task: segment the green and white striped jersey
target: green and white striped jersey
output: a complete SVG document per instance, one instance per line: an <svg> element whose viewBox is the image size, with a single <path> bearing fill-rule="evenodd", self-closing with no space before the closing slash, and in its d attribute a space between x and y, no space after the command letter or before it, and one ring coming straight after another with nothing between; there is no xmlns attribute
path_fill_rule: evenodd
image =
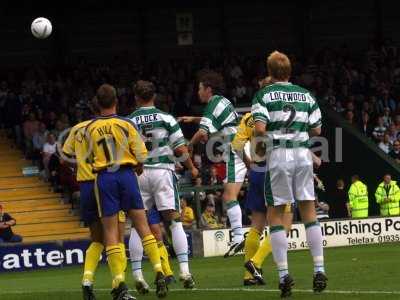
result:
<svg viewBox="0 0 400 300"><path fill-rule="evenodd" d="M218 134L224 137L229 137L231 141L236 133L236 127L238 124L238 116L236 112L234 107L230 101L222 96L214 95L207 105L205 109L202 117L200 123L200 128L206 131L211 136Z"/></svg>
<svg viewBox="0 0 400 300"><path fill-rule="evenodd" d="M252 109L252 114L255 121L261 121L267 124L267 139L272 142L274 147L292 148L297 147L309 147L309 136L308 131L312 128L317 128L322 125L320 109L316 101L309 91L299 86L283 82L279 82L260 89L253 98Z"/></svg>
<svg viewBox="0 0 400 300"><path fill-rule="evenodd" d="M161 168L166 169L175 170L174 154L173 151L178 147L186 144L183 134L179 125L175 118L171 115L158 109L153 106L149 107L142 107L133 112L129 117L137 126L143 137L148 151L149 152L148 157L144 163L145 167Z"/></svg>

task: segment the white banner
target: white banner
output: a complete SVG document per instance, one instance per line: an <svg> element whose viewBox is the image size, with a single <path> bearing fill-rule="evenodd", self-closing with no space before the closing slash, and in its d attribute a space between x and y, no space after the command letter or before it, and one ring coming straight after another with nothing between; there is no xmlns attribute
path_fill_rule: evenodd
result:
<svg viewBox="0 0 400 300"><path fill-rule="evenodd" d="M321 228L323 236L323 243L324 247L333 247L348 246L379 243L390 242L400 242L400 217L395 217L391 218L352 219L321 222ZM232 239L233 233L228 229L223 229L219 230L207 230L203 231L203 244L205 257L218 256L222 256L229 249L229 245ZM292 229L289 234L288 243L289 250L299 250L308 248L304 226L303 224L293 224ZM250 228L245 228L246 234Z"/></svg>

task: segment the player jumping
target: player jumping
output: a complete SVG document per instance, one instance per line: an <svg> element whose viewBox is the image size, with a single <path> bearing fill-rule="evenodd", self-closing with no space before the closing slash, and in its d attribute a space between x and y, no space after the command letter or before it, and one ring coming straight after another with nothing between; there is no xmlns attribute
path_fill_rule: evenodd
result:
<svg viewBox="0 0 400 300"><path fill-rule="evenodd" d="M314 193L313 164L312 155L308 148L309 136L318 136L321 132L321 113L317 103L308 90L290 83L291 69L290 60L285 54L275 51L267 58L267 67L273 83L257 92L253 100L252 113L255 123L255 135L267 137L267 161L264 194L268 207L267 218L270 225L270 234L274 261L276 262L279 274L279 288L281 292L281 297L289 297L294 282L288 271L287 254L288 242L282 219L286 205L292 199L297 199L301 217L306 229L306 236L314 263L313 288L315 292L321 292L326 288L327 280L325 273L321 229L316 217L314 202L315 198Z"/></svg>
<svg viewBox="0 0 400 300"><path fill-rule="evenodd" d="M221 75L212 71L207 71L200 76L198 94L201 102L207 104L204 112L203 117L192 117L186 116L179 119L186 123L190 122L199 123L199 129L192 138L190 144L194 145L200 142L207 142L210 138L219 137L224 146L224 160L226 164L227 173L224 182L223 200L227 207L227 213L233 233L233 239L232 244L225 257L230 256L242 250L244 245L243 240L242 215L241 209L237 198L245 178L247 171L246 166L240 157L231 149L230 144L236 132L236 127L238 124L238 116L231 102L221 95L223 88L223 79Z"/></svg>

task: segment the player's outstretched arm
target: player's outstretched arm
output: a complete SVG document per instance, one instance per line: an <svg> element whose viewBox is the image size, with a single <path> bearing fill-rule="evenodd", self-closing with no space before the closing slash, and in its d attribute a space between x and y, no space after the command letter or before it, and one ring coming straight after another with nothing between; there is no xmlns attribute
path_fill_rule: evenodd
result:
<svg viewBox="0 0 400 300"><path fill-rule="evenodd" d="M309 131L309 136L311 137L315 136L319 136L321 133L321 127L316 127L318 128L311 128Z"/></svg>
<svg viewBox="0 0 400 300"><path fill-rule="evenodd" d="M178 156L179 162L181 162L191 173L192 178L196 178L197 177L199 172L198 171L196 167L194 165L190 157L189 152L187 146L183 145L180 146L174 149L174 153L177 158Z"/></svg>
<svg viewBox="0 0 400 300"><path fill-rule="evenodd" d="M199 129L194 135L191 140L190 143L190 145L195 145L199 143L200 142L207 142L208 138L208 134L205 130L201 129Z"/></svg>
<svg viewBox="0 0 400 300"><path fill-rule="evenodd" d="M201 117L189 116L181 116L183 117L178 117L177 120L178 122L183 123L198 123L196 124L200 123L201 119Z"/></svg>

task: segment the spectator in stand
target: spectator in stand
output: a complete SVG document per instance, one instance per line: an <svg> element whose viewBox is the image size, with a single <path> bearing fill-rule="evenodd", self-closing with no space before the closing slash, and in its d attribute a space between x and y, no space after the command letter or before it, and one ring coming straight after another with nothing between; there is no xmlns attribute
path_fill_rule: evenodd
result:
<svg viewBox="0 0 400 300"><path fill-rule="evenodd" d="M390 137L388 133L385 133L383 137L383 139L378 145L379 148L387 154L391 151L392 147L392 146L390 142Z"/></svg>
<svg viewBox="0 0 400 300"><path fill-rule="evenodd" d="M390 109L387 107L384 108L383 119L383 125L387 128L389 128L390 124L392 124L392 119Z"/></svg>
<svg viewBox="0 0 400 300"><path fill-rule="evenodd" d="M393 158L398 163L400 163L400 141L398 140L393 143L393 149L389 152L389 156Z"/></svg>
<svg viewBox="0 0 400 300"><path fill-rule="evenodd" d="M207 185L215 185L222 184L223 181L221 179L218 175L216 166L215 168L213 165L210 169L210 174L208 180Z"/></svg>
<svg viewBox="0 0 400 300"><path fill-rule="evenodd" d="M400 115L396 115L394 119L394 123L396 127L397 132L400 133Z"/></svg>
<svg viewBox="0 0 400 300"><path fill-rule="evenodd" d="M348 123L354 126L356 125L355 122L354 112L351 110L347 110L345 113L345 118Z"/></svg>
<svg viewBox="0 0 400 300"><path fill-rule="evenodd" d="M182 198L181 201L181 215L182 223L185 229L192 229L194 224L194 214L193 210L189 205L188 207L187 200L184 198Z"/></svg>
<svg viewBox="0 0 400 300"><path fill-rule="evenodd" d="M68 126L67 124L63 122L59 119L58 121L57 119L55 126L55 130L54 128L51 132L55 137L56 139L66 128L67 130Z"/></svg>
<svg viewBox="0 0 400 300"><path fill-rule="evenodd" d="M371 137L373 129L370 123L370 117L368 113L364 111L362 114L361 122L359 126L360 131L366 136L369 137Z"/></svg>
<svg viewBox="0 0 400 300"><path fill-rule="evenodd" d="M57 146L56 145L56 139L54 134L53 133L49 133L47 136L47 141L43 146L42 153L42 157L43 165L46 171L46 178L49 178L50 173L48 168L50 159L51 157L56 151Z"/></svg>
<svg viewBox="0 0 400 300"><path fill-rule="evenodd" d="M372 114L371 112L370 117L374 117L378 114L379 116L382 112L383 114L383 108L381 109L377 101L376 96L372 95L369 99L369 105L372 109Z"/></svg>
<svg viewBox="0 0 400 300"><path fill-rule="evenodd" d="M342 103L341 101L337 101L335 104L335 107L333 108L337 113L342 114L345 110L343 106L342 107Z"/></svg>
<svg viewBox="0 0 400 300"><path fill-rule="evenodd" d="M373 131L372 135L373 135L374 140L378 143L382 141L383 139L384 133L385 133L387 129L384 125L384 120L382 116L379 116L377 120L377 124Z"/></svg>
<svg viewBox="0 0 400 300"><path fill-rule="evenodd" d="M330 218L336 219L349 217L348 204L348 198L345 189L344 179L338 179L336 185L336 187L334 191L331 196L331 199L328 201L330 209L329 212Z"/></svg>
<svg viewBox="0 0 400 300"><path fill-rule="evenodd" d="M34 134L39 130L39 123L36 118L35 114L32 111L29 115L28 120L25 121L23 125L24 140L25 152L28 157L30 157L32 153L33 150L33 146L32 142Z"/></svg>
<svg viewBox="0 0 400 300"><path fill-rule="evenodd" d="M223 224L219 223L217 216L215 214L215 208L214 204L210 202L206 206L205 210L202 214L201 219L201 227L204 229L216 229L223 228Z"/></svg>
<svg viewBox="0 0 400 300"><path fill-rule="evenodd" d="M202 182L202 178L201 177L197 177L194 181L194 187L201 187L203 186ZM204 201L206 198L206 192L202 191L200 191L199 190L198 195L200 201ZM193 195L194 197L194 192Z"/></svg>
<svg viewBox="0 0 400 300"><path fill-rule="evenodd" d="M381 109L385 109L386 107L392 112L394 112L396 109L396 102L390 97L389 92L386 88L382 92L382 96L380 100L378 102Z"/></svg>
<svg viewBox="0 0 400 300"><path fill-rule="evenodd" d="M392 123L389 127L388 131L387 132L388 136L389 134L389 139L392 146L393 144L397 139L398 133L398 132L396 128L396 125Z"/></svg>
<svg viewBox="0 0 400 300"><path fill-rule="evenodd" d="M53 154L51 154L49 159L48 166L49 181L53 188L54 192L61 192L62 190L61 184L60 181L60 171L61 163L60 158L57 147L56 150Z"/></svg>
<svg viewBox="0 0 400 300"><path fill-rule="evenodd" d="M399 209L400 194L400 190L398 186L396 181L391 180L391 174L386 174L383 178L383 182L379 184L379 185L375 193L376 202L380 205L380 215L384 217L389 216L397 216L400 214Z"/></svg>
<svg viewBox="0 0 400 300"><path fill-rule="evenodd" d="M243 81L240 77L237 81L237 82L236 86L232 92L233 96L232 98L235 104L241 103L244 102L245 98L247 94L247 90L244 84L243 85Z"/></svg>
<svg viewBox="0 0 400 300"><path fill-rule="evenodd" d="M223 182L224 179L226 175L226 168L224 163L222 163L222 159L221 158L221 162L215 163L212 166L214 169L215 167L217 180L219 182Z"/></svg>
<svg viewBox="0 0 400 300"><path fill-rule="evenodd" d="M5 243L15 243L22 242L22 238L20 235L14 234L11 228L12 227L16 225L16 220L9 215L8 213L4 213L2 205L0 205L0 244Z"/></svg>
<svg viewBox="0 0 400 300"><path fill-rule="evenodd" d="M55 129L56 128L57 116L55 112L54 111L50 111L46 120L46 126L49 131L51 131Z"/></svg>
<svg viewBox="0 0 400 300"><path fill-rule="evenodd" d="M35 160L40 160L43 147L47 140L48 130L47 132L46 126L43 122L39 124L39 129L34 135L32 140L33 144L33 152L32 159Z"/></svg>

